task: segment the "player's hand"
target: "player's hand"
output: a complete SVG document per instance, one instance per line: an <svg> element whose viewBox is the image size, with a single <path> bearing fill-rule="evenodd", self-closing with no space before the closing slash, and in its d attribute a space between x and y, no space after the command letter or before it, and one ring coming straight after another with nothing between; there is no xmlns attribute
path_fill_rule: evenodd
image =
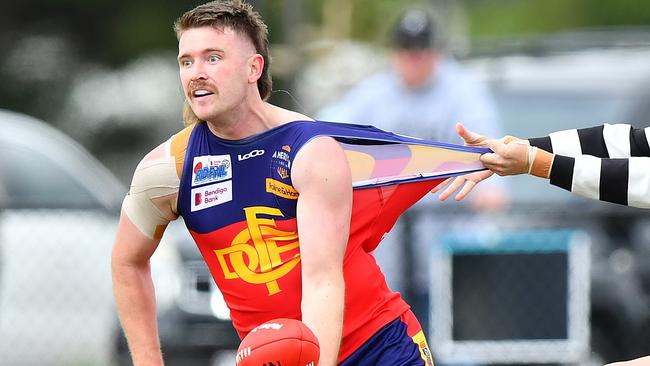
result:
<svg viewBox="0 0 650 366"><path fill-rule="evenodd" d="M454 178L449 178L431 190L431 193L435 193L441 190L442 188L447 187L439 196L440 201L444 201L452 195L456 191L460 189L454 200L460 201L464 199L473 189L480 182L488 178L493 174L490 170L472 173ZM473 132L465 128L461 123L456 123L456 131L463 140L466 146L485 147L490 138Z"/></svg>
<svg viewBox="0 0 650 366"><path fill-rule="evenodd" d="M465 146L481 147L485 147L487 142L491 138L476 133L471 131L464 127L461 123L457 123L455 127L458 135L463 139Z"/></svg>
<svg viewBox="0 0 650 366"><path fill-rule="evenodd" d="M514 141L510 143L506 143L498 140L489 140L486 145L494 152L481 155L480 161L491 171L501 176L523 174L529 172L531 162L529 161L530 147L528 144L520 140Z"/></svg>
<svg viewBox="0 0 650 366"><path fill-rule="evenodd" d="M497 141L507 145L513 142L521 143L526 141L510 135L507 135L497 140L491 138L486 136L481 135L471 131L464 127L461 123L457 123L456 128L457 134L463 139L465 146L482 147L489 147L490 141Z"/></svg>

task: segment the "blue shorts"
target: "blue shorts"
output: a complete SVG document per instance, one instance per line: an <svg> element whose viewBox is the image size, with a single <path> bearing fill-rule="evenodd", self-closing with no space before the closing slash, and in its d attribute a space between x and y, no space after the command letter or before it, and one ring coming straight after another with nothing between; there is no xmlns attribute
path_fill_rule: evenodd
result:
<svg viewBox="0 0 650 366"><path fill-rule="evenodd" d="M391 322L382 328L342 362L338 366L371 366L380 365L403 366L434 366L430 350L427 344L426 339L417 320L410 310L400 317Z"/></svg>

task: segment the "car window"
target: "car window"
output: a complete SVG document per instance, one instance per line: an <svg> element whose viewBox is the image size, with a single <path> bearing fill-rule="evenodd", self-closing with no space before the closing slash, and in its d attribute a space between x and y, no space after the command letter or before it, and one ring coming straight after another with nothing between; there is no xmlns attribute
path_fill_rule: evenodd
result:
<svg viewBox="0 0 650 366"><path fill-rule="evenodd" d="M39 152L25 147L6 144L0 146L0 182L2 195L1 204L3 208L32 208L36 207L49 208L80 208L97 207L101 205L89 191L64 169L60 164L49 157Z"/></svg>

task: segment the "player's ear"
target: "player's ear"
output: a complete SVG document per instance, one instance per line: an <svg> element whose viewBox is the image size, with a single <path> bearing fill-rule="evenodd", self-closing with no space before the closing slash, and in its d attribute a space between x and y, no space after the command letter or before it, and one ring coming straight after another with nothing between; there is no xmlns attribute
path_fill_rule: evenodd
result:
<svg viewBox="0 0 650 366"><path fill-rule="evenodd" d="M261 76L264 68L265 59L259 54L254 54L249 60L248 67L249 65L249 71L248 82L252 84L257 82Z"/></svg>

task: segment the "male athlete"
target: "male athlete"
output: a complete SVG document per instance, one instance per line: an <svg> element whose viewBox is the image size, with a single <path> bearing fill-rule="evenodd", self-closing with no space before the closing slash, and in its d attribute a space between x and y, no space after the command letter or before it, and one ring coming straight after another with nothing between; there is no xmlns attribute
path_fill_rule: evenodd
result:
<svg viewBox="0 0 650 366"><path fill-rule="evenodd" d="M188 113L197 120L146 155L136 169L129 192L124 201L112 258L113 287L119 314L135 365L163 365L157 330L154 289L148 264L169 221L182 216L228 305L234 325L241 337L263 322L280 317L300 319L312 329L320 341L321 352L320 365L432 365L431 355L420 325L398 293L391 292L371 253L399 215L439 182L409 172L423 167L410 158L416 155L434 159L427 146L395 144L389 141L418 142L369 127L313 122L309 117L265 103L271 89L266 25L249 4L236 0L209 2L183 14L174 24L179 43L178 64ZM462 162L440 164L441 169L454 175L481 169L477 153ZM402 184L387 184L383 177L397 175L406 171ZM369 188L352 190L354 181ZM381 140L375 149L367 142ZM352 162L361 169L351 169ZM364 138L366 143L353 145Z"/></svg>

